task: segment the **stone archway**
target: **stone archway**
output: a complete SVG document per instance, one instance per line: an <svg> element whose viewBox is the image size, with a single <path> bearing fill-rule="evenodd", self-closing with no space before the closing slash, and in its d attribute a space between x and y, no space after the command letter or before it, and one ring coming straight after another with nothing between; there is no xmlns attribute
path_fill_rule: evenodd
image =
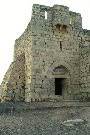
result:
<svg viewBox="0 0 90 135"><path fill-rule="evenodd" d="M70 83L70 75L68 69L62 65L59 66L55 68L54 67L53 74L55 82L55 95L58 96L62 96L64 99L67 98L68 95L67 94L69 89Z"/></svg>
<svg viewBox="0 0 90 135"><path fill-rule="evenodd" d="M63 61L64 60L60 60L56 59L58 60L54 62L48 67L47 67L43 73L43 77L45 77L44 81L45 80L44 82L43 80L43 86L44 84L43 88L45 85L45 89L47 92L48 98L50 98L51 100L55 100L53 99L60 101L61 98L62 100L62 98L66 100L69 99L70 99L71 93L71 84L70 86L71 82L71 76L73 72L72 68L71 67L68 63ZM61 78L63 84L62 91L62 95L56 95L55 92L55 79L57 78Z"/></svg>

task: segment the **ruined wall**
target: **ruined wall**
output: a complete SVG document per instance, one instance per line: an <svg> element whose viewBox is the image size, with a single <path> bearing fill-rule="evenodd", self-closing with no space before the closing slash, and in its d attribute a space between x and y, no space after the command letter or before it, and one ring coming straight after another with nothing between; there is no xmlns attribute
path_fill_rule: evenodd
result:
<svg viewBox="0 0 90 135"><path fill-rule="evenodd" d="M5 76L1 85L1 94L0 92L1 96L1 100L3 101L4 100L14 100L21 101L25 100L25 57L23 53L22 55L21 55L18 57L17 57L16 61L13 62L9 68Z"/></svg>
<svg viewBox="0 0 90 135"><path fill-rule="evenodd" d="M89 101L90 99L90 37L85 31L83 34L83 37L81 41L80 52L80 92L79 99L84 100L85 100Z"/></svg>
<svg viewBox="0 0 90 135"><path fill-rule="evenodd" d="M14 54L14 61L6 75L0 87L1 91L2 91L0 95L8 99L17 100L22 101L20 100L25 100L26 102L48 100L48 101L64 99L64 100L71 99L80 99L84 91L84 93L89 90L90 86L90 77L89 73L90 67L90 56L89 52L90 40L89 31L82 30L82 19L80 14L75 12L69 11L69 8L65 6L55 5L52 7L36 4L34 4L32 8L32 15L31 20L26 29L24 33L15 41ZM64 84L62 95L55 95L55 78L60 78L64 79ZM88 94L89 96L89 91Z"/></svg>
<svg viewBox="0 0 90 135"><path fill-rule="evenodd" d="M10 96L8 95L13 96L14 96L15 100L19 100L20 101L25 100L25 56L26 55L22 54L18 57L17 58L14 65L12 72L10 76L10 78L7 85L8 89L7 96Z"/></svg>
<svg viewBox="0 0 90 135"><path fill-rule="evenodd" d="M28 43L28 37L30 36L28 36L30 32L30 23L29 23L26 30L25 31L18 39L16 39L14 47L14 56L13 61L14 61L9 68L6 74L0 87L1 93L0 91L0 96L2 101L5 100L16 100L20 101L23 100L21 101L25 100L25 80L26 76L25 71L26 66L25 65L25 50L26 46Z"/></svg>
<svg viewBox="0 0 90 135"><path fill-rule="evenodd" d="M1 101L5 100L7 92L7 88L8 90L7 85L7 84L9 80L10 76L11 75L14 64L15 63L11 63L11 66L10 64L9 68L6 73L0 86L0 100L3 100Z"/></svg>
<svg viewBox="0 0 90 135"><path fill-rule="evenodd" d="M82 28L82 18L80 13L76 13L71 11L69 12L70 18L70 23L72 26L73 27L76 29L77 29L81 30Z"/></svg>
<svg viewBox="0 0 90 135"><path fill-rule="evenodd" d="M74 28L73 25L69 24L70 22L69 17L68 15L64 25L62 25L64 22L64 17L69 13L69 9L63 6L55 6L51 8L46 6L38 5L33 5L32 15L31 22L32 42L32 46L28 48L29 52L30 52L31 49L31 54L27 53L31 55L27 55L26 60L27 58L28 63L27 67L29 72L27 72L29 76L28 77L28 86L26 85L28 93L27 101L34 100L50 99L53 100L54 98L60 100L61 97L55 95L55 77L53 74L53 69L57 67L62 65L67 68L69 76L67 77L68 79L68 87L65 93L64 98L67 99L73 98L74 94L78 92L79 90L79 60L80 62L79 55L79 41L80 39L78 37L79 31ZM63 11L64 16L59 17L60 14L56 14L58 15L54 17L53 11L56 11L57 9L57 13ZM58 29L57 23L58 25L59 24L63 27L60 29ZM47 13L47 19L45 19L45 10ZM60 75L60 77L65 77L65 75ZM31 68L30 64L32 60L32 66ZM60 17L61 21L58 19ZM67 13L67 9L68 11L68 13ZM57 20L56 22L54 21ZM61 24L59 23L62 22Z"/></svg>
<svg viewBox="0 0 90 135"><path fill-rule="evenodd" d="M25 67L24 72L25 84L24 91L24 95L23 96L26 101L27 97L29 98L29 96L30 92L28 95L28 91L30 91L31 81L31 73L32 59L32 50L31 52L32 46L32 41L31 28L31 24L29 23L25 31L21 37L16 40L16 42L14 50L14 59L17 59L17 56L19 58L21 54L24 54L25 59L24 64L24 69ZM17 95L18 97L18 92Z"/></svg>

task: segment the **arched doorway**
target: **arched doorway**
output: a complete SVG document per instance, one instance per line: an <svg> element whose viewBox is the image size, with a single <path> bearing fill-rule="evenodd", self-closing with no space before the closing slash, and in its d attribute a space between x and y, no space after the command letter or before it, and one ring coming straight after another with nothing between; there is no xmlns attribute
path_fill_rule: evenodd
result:
<svg viewBox="0 0 90 135"><path fill-rule="evenodd" d="M69 87L70 83L70 77L68 69L62 65L61 65L57 67L53 70L53 73L55 81L55 95L59 96L63 96L61 97L66 98L66 96L68 96L68 93L67 95Z"/></svg>

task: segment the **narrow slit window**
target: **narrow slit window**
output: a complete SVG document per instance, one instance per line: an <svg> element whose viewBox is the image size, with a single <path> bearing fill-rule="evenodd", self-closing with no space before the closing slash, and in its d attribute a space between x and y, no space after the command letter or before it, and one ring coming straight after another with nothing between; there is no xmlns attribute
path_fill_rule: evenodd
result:
<svg viewBox="0 0 90 135"><path fill-rule="evenodd" d="M82 36L81 38L81 43L82 41Z"/></svg>
<svg viewBox="0 0 90 135"><path fill-rule="evenodd" d="M72 18L70 18L70 24L72 24Z"/></svg>
<svg viewBox="0 0 90 135"><path fill-rule="evenodd" d="M60 49L62 52L62 42L60 40Z"/></svg>
<svg viewBox="0 0 90 135"><path fill-rule="evenodd" d="M47 11L45 11L45 19L47 19Z"/></svg>

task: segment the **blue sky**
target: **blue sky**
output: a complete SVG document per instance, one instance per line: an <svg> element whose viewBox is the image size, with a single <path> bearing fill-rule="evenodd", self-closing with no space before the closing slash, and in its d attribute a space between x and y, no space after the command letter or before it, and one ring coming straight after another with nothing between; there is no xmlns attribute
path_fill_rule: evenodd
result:
<svg viewBox="0 0 90 135"><path fill-rule="evenodd" d="M0 0L0 82L1 84L4 75L13 59L14 44L15 40L16 39L21 35L27 26L30 20L31 16L31 12L33 3L41 4L46 5L53 6L54 4L65 5L69 7L70 9L70 10L81 13L83 20L83 28L88 29L90 29L90 0L6 0Z"/></svg>

